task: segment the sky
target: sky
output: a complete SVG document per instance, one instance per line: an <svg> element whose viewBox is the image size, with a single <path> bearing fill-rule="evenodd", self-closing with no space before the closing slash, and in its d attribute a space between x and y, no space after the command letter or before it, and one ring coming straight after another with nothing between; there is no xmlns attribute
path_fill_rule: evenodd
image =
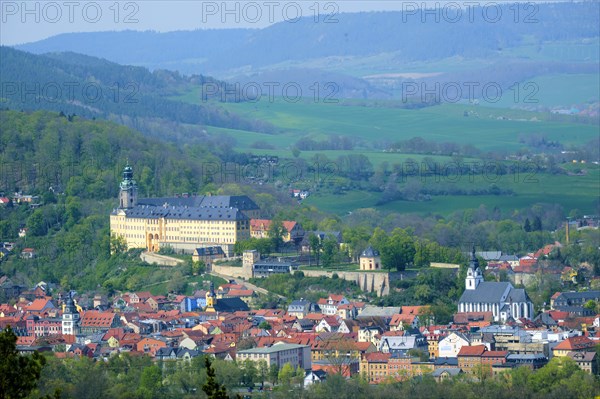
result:
<svg viewBox="0 0 600 399"><path fill-rule="evenodd" d="M311 17L317 22L332 22L341 13L349 12L394 10L399 11L409 11L415 7L422 8L436 5L444 7L473 7L473 3L483 5L504 2L513 2L530 3L523 0L457 0L417 0L413 1L399 0L340 0L336 1L298 0L293 1L285 0L229 0L173 1L159 0L127 1L105 0L88 1L66 0L45 0L35 1L13 0L0 0L0 45L16 45L41 40L61 33L126 30L152 30L162 32L181 30L237 28L259 28L283 21L294 23L298 17Z"/></svg>

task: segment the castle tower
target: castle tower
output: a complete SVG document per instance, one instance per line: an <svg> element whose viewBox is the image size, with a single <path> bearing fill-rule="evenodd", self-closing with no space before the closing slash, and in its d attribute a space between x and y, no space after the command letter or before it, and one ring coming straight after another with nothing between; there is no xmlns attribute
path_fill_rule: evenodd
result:
<svg viewBox="0 0 600 399"><path fill-rule="evenodd" d="M63 335L76 335L79 333L79 329L80 315L74 302L72 293L71 291L65 305L62 317L62 331L61 331Z"/></svg>
<svg viewBox="0 0 600 399"><path fill-rule="evenodd" d="M484 281L481 270L479 267L479 263L477 258L475 254L475 248L474 245L472 251L466 278L465 282L465 286L467 290L475 290L480 283Z"/></svg>
<svg viewBox="0 0 600 399"><path fill-rule="evenodd" d="M245 277L249 278L254 277L253 272L253 268L254 264L260 260L260 253L256 250L245 250L243 253L243 259L242 266L243 264L242 270Z"/></svg>
<svg viewBox="0 0 600 399"><path fill-rule="evenodd" d="M119 208L123 209L127 209L132 208L137 204L137 186L136 182L133 178L133 170L128 162L123 171L123 179L120 184L119 201Z"/></svg>
<svg viewBox="0 0 600 399"><path fill-rule="evenodd" d="M378 251L369 246L361 253L360 258L360 263L359 270L381 270L381 260L380 255Z"/></svg>

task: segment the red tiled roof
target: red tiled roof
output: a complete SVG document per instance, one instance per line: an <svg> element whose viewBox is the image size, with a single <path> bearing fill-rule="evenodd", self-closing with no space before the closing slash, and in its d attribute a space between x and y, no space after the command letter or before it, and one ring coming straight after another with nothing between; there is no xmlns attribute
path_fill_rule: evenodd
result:
<svg viewBox="0 0 600 399"><path fill-rule="evenodd" d="M109 328L112 324L116 314L111 312L103 312L91 310L84 312L81 318L81 327L98 327Z"/></svg>
<svg viewBox="0 0 600 399"><path fill-rule="evenodd" d="M574 351L581 350L589 348L593 348L595 345L594 341L593 341L588 338L584 336L579 336L573 337L568 338L561 342L552 349L557 350L570 350Z"/></svg>
<svg viewBox="0 0 600 399"><path fill-rule="evenodd" d="M392 354L389 353L373 352L364 355L365 360L366 360L371 363L372 362L376 362L387 363Z"/></svg>
<svg viewBox="0 0 600 399"><path fill-rule="evenodd" d="M474 346L462 346L457 356L481 356L486 350L486 349L485 345L476 345Z"/></svg>

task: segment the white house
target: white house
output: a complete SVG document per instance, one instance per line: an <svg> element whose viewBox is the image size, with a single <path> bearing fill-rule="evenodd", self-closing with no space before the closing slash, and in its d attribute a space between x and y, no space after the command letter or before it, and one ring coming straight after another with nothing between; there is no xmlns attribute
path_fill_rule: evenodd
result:
<svg viewBox="0 0 600 399"><path fill-rule="evenodd" d="M459 332L453 332L438 342L438 358L451 357L456 357L458 353L463 346L470 346L470 339L463 334Z"/></svg>

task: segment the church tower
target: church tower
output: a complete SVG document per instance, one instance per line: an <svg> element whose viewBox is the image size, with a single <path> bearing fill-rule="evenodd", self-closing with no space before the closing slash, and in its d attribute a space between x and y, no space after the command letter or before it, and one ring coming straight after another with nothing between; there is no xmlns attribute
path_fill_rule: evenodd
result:
<svg viewBox="0 0 600 399"><path fill-rule="evenodd" d="M74 302L72 292L70 292L67 300L65 305L62 317L62 331L61 331L63 335L77 335L79 332L80 315Z"/></svg>
<svg viewBox="0 0 600 399"><path fill-rule="evenodd" d="M208 312L214 312L216 311L214 307L217 301L216 294L214 290L214 284L211 280L209 291L206 294L206 307L205 311Z"/></svg>
<svg viewBox="0 0 600 399"><path fill-rule="evenodd" d="M472 251L466 278L465 282L466 290L475 290L480 283L484 281L481 270L479 267L479 263L477 258L475 254L475 249L474 245Z"/></svg>
<svg viewBox="0 0 600 399"><path fill-rule="evenodd" d="M137 203L137 186L136 182L133 178L133 170L128 162L123 171L123 179L120 184L119 201L119 209L126 209L133 208Z"/></svg>

